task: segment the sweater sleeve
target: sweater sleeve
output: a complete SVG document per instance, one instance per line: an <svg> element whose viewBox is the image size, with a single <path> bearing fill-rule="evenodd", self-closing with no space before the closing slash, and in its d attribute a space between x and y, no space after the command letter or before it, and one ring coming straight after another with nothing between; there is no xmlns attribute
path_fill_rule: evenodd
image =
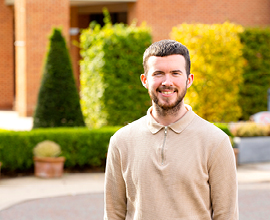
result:
<svg viewBox="0 0 270 220"><path fill-rule="evenodd" d="M227 136L213 151L211 156L209 160L209 181L211 192L211 197L213 212L213 220L222 220L226 219L235 220L239 219L238 215L238 187L236 167L235 159L232 147L230 141Z"/></svg>
<svg viewBox="0 0 270 220"><path fill-rule="evenodd" d="M105 194L104 216L104 220L124 220L126 215L126 208L127 204L126 193L125 182L122 174L121 163L121 156L119 150L114 142L112 137L110 141L107 158L106 164L105 181Z"/></svg>

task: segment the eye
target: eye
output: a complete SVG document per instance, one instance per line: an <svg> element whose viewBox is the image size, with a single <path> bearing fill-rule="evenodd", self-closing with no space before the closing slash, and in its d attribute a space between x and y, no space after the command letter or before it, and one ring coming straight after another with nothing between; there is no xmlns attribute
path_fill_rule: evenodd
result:
<svg viewBox="0 0 270 220"><path fill-rule="evenodd" d="M162 75L162 72L155 72L154 71L153 76L157 76Z"/></svg>
<svg viewBox="0 0 270 220"><path fill-rule="evenodd" d="M181 75L181 72L173 72L173 75L178 76L176 75Z"/></svg>

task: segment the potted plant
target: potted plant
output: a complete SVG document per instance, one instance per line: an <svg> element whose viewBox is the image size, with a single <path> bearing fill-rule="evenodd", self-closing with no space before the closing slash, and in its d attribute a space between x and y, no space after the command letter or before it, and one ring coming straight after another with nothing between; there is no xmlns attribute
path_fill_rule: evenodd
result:
<svg viewBox="0 0 270 220"><path fill-rule="evenodd" d="M61 149L59 145L58 144L54 142L49 140L46 140L39 143L35 146L33 150L34 158L35 172L35 176L44 178L48 178L61 177L63 173L63 171L65 159L63 156L59 157L61 153Z"/></svg>

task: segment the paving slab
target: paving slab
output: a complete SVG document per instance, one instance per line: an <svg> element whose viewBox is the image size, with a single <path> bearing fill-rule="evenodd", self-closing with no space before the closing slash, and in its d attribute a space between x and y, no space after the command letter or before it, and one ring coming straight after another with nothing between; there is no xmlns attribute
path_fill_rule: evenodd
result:
<svg viewBox="0 0 270 220"><path fill-rule="evenodd" d="M239 184L239 214L240 220L266 220L270 219L270 182L259 182L255 183L245 183Z"/></svg>
<svg viewBox="0 0 270 220"><path fill-rule="evenodd" d="M104 173L65 173L62 178L50 179L44 179L33 176L0 179L0 210L5 209L15 204L28 200L44 198L51 197L68 196L72 196L80 194L95 193L103 193L104 189Z"/></svg>
<svg viewBox="0 0 270 220"><path fill-rule="evenodd" d="M3 220L101 220L103 217L103 197L103 193L90 193L92 194L74 195L64 196L62 197L48 198L29 200L15 205L7 209L0 211L0 219Z"/></svg>
<svg viewBox="0 0 270 220"><path fill-rule="evenodd" d="M268 162L266 163L255 163L242 165L238 166L237 172L238 176L238 182L239 184L246 183L251 183L266 182L270 182L270 163Z"/></svg>
<svg viewBox="0 0 270 220"><path fill-rule="evenodd" d="M31 117L20 117L16 111L0 111L0 129L12 130L17 131L28 131L32 129L33 125L33 118Z"/></svg>
<svg viewBox="0 0 270 220"><path fill-rule="evenodd" d="M61 220L82 219L98 220L102 219L104 205L103 202L104 173L65 173L62 178L56 179L42 179L34 176L0 179L0 219L7 220L11 219L30 220ZM243 165L238 167L239 196L239 202L240 220L253 220L268 219L270 215L270 163L253 164Z"/></svg>

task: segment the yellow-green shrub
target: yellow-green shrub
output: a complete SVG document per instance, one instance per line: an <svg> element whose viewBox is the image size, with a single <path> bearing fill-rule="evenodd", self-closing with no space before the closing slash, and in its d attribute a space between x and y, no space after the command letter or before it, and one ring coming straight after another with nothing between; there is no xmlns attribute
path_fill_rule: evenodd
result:
<svg viewBox="0 0 270 220"><path fill-rule="evenodd" d="M264 136L269 136L269 133L270 129L269 125L261 124L253 122L239 122L241 123L236 123L231 126L231 132L234 136L243 137Z"/></svg>
<svg viewBox="0 0 270 220"><path fill-rule="evenodd" d="M191 105L196 113L207 120L225 122L236 120L241 116L241 109L238 103L239 91L239 87L242 82L242 69L244 64L244 60L242 57L242 46L238 35L243 31L243 27L238 25L227 22L223 24L215 24L211 25L203 24L182 24L173 28L171 35L173 39L178 41L187 46L190 52L191 60L191 71L194 75L194 83L188 90L185 100L186 103Z"/></svg>

